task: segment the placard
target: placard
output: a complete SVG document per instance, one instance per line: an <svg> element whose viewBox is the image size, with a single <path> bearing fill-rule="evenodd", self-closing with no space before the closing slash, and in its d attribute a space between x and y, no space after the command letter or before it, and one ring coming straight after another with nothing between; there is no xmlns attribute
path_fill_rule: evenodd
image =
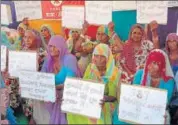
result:
<svg viewBox="0 0 178 125"><path fill-rule="evenodd" d="M150 23L151 21L155 20L160 24L167 24L168 8L168 1L137 1L137 23L146 24Z"/></svg>
<svg viewBox="0 0 178 125"><path fill-rule="evenodd" d="M25 98L33 99L42 101L46 101L55 102L56 98L55 85L55 75L53 74L37 72L27 71L20 71L19 74L19 80L21 91L21 96Z"/></svg>
<svg viewBox="0 0 178 125"><path fill-rule="evenodd" d="M76 6L62 6L62 25L63 27L72 28L76 28L81 29L84 22L84 7Z"/></svg>
<svg viewBox="0 0 178 125"><path fill-rule="evenodd" d="M159 89L148 87L143 87L134 85L130 85L122 84L121 86L121 90L119 108L119 119L122 121L124 121L137 124L164 124L164 117L166 110L167 96L167 92L168 91Z"/></svg>
<svg viewBox="0 0 178 125"><path fill-rule="evenodd" d="M3 45L1 45L1 71L5 71L6 67L7 59L7 47Z"/></svg>
<svg viewBox="0 0 178 125"><path fill-rule="evenodd" d="M176 1L168 1L168 7L178 7L178 1L174 0Z"/></svg>
<svg viewBox="0 0 178 125"><path fill-rule="evenodd" d="M93 24L102 25L100 24L107 25L111 20L112 22L112 1L85 1L85 5L86 19L88 22L88 23Z"/></svg>
<svg viewBox="0 0 178 125"><path fill-rule="evenodd" d="M37 65L37 53L35 52L31 52L15 51L9 51L9 60L8 64L9 68L8 69L11 76L15 76L18 77L19 75L19 71L23 70L36 71L37 71L38 66Z"/></svg>
<svg viewBox="0 0 178 125"><path fill-rule="evenodd" d="M62 104L62 111L71 113L78 114L90 117L99 119L101 115L101 106L100 103L102 98L103 100L104 92L104 84L100 83L96 83L91 81L86 81L78 79L70 78L66 78L64 86L63 100L64 100Z"/></svg>
<svg viewBox="0 0 178 125"><path fill-rule="evenodd" d="M10 6L11 5L1 4L1 24L10 25L8 24L12 23L12 16Z"/></svg>
<svg viewBox="0 0 178 125"><path fill-rule="evenodd" d="M41 19L42 17L41 1L14 1L16 13L17 21L21 21L26 17L28 17L30 19Z"/></svg>
<svg viewBox="0 0 178 125"><path fill-rule="evenodd" d="M113 1L113 11L124 10L136 10L136 1Z"/></svg>

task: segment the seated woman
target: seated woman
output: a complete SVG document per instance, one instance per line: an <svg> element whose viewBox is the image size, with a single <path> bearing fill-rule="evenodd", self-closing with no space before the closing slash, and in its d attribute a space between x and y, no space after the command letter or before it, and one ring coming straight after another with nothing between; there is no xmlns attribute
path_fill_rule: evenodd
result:
<svg viewBox="0 0 178 125"><path fill-rule="evenodd" d="M13 113L15 112L9 107L9 93L7 88L5 88L5 85L3 80L0 75L0 96L1 94L0 103L0 111L1 117L0 124L11 124L9 125L17 124L16 119Z"/></svg>
<svg viewBox="0 0 178 125"><path fill-rule="evenodd" d="M62 113L61 110L61 102L64 84L65 78L68 76L73 77L77 77L80 75L78 69L76 57L75 57L71 54L69 52L67 48L66 42L63 37L59 36L52 36L49 42L48 47L49 52L47 57L44 63L41 71L44 72L49 73L53 73L55 74L56 94L56 100L54 103L50 102L36 101L34 101L33 106L33 117L34 121L38 124L67 124L65 113Z"/></svg>
<svg viewBox="0 0 178 125"><path fill-rule="evenodd" d="M111 50L110 50L108 45L104 44L100 43L102 44L98 44L95 48L92 57L92 61L88 66L84 75L83 79L90 80L95 80L105 84L105 92L102 109L101 118L97 120L98 119L94 119L79 115L75 115L70 113L67 113L67 116L68 124L111 124L112 122L112 116L116 103L116 89L118 85L120 76L120 72L115 65L115 64Z"/></svg>
<svg viewBox="0 0 178 125"><path fill-rule="evenodd" d="M166 41L165 48L167 53L169 57L173 72L174 72L174 76L175 74L178 70L178 35L175 33L172 33L168 34L168 35L166 39Z"/></svg>
<svg viewBox="0 0 178 125"><path fill-rule="evenodd" d="M167 100L168 98L167 104L169 104L172 96L173 94L174 85L173 72L172 72L169 60L166 54L164 51L157 49L151 51L146 60L146 64L144 68L144 70L138 70L134 77L133 84L136 84L144 86L148 86L167 90ZM116 109L115 112L115 114L113 118L114 124L129 124L124 122L123 122L118 119L118 109ZM170 124L169 112L165 111L166 113L165 124Z"/></svg>

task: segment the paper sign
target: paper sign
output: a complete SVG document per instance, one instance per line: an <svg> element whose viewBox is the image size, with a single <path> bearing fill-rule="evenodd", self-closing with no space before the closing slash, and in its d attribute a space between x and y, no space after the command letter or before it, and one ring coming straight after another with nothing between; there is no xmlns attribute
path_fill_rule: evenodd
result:
<svg viewBox="0 0 178 125"><path fill-rule="evenodd" d="M78 79L66 78L64 86L63 100L64 100L62 104L62 111L71 113L78 114L90 117L99 119L101 115L101 107L99 103L101 102L101 99L103 99L104 93L104 84L100 83L96 83L89 81L83 81Z"/></svg>
<svg viewBox="0 0 178 125"><path fill-rule="evenodd" d="M8 24L12 23L12 16L10 6L5 4L1 4L1 24L10 25Z"/></svg>
<svg viewBox="0 0 178 125"><path fill-rule="evenodd" d="M113 1L113 9L114 11L119 10L136 10L136 1Z"/></svg>
<svg viewBox="0 0 178 125"><path fill-rule="evenodd" d="M134 85L130 85L122 84L121 87L120 101L119 108L119 119L122 121L126 121L131 123L140 124L164 124L164 117L166 110L167 95L167 91L165 90L149 88Z"/></svg>
<svg viewBox="0 0 178 125"><path fill-rule="evenodd" d="M86 1L85 3L86 19L89 22L87 23L94 24L98 24L98 25L102 24L107 25L111 20L112 22L112 1Z"/></svg>
<svg viewBox="0 0 178 125"><path fill-rule="evenodd" d="M20 71L19 74L19 80L21 91L21 96L25 98L34 99L42 101L46 101L55 102L56 98L55 85L55 78L54 74L50 74L37 72L25 71Z"/></svg>
<svg viewBox="0 0 178 125"><path fill-rule="evenodd" d="M168 1L137 1L137 23L146 24L150 23L151 21L155 20L160 24L167 24L168 7Z"/></svg>
<svg viewBox="0 0 178 125"><path fill-rule="evenodd" d="M9 67L8 69L11 76L15 76L18 77L19 71L23 70L36 71L37 71L37 53L35 52L25 52L9 51Z"/></svg>
<svg viewBox="0 0 178 125"><path fill-rule="evenodd" d="M178 1L174 0L176 1L168 1L168 7L178 7Z"/></svg>
<svg viewBox="0 0 178 125"><path fill-rule="evenodd" d="M70 6L62 6L62 25L63 27L72 28L77 28L81 29L84 22L84 7Z"/></svg>
<svg viewBox="0 0 178 125"><path fill-rule="evenodd" d="M7 57L7 47L2 45L1 46L1 71L5 71L6 67Z"/></svg>
<svg viewBox="0 0 178 125"><path fill-rule="evenodd" d="M22 18L28 17L30 19L41 19L42 17L41 1L14 1L16 13L17 21L21 21L24 19Z"/></svg>

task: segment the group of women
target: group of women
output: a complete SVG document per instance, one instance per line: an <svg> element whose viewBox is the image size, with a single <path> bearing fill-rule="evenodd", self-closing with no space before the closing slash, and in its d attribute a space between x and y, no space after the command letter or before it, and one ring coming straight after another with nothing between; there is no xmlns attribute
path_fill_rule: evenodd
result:
<svg viewBox="0 0 178 125"><path fill-rule="evenodd" d="M159 35L157 32L158 25L156 21L153 21L144 28L141 25L137 24L132 27L127 41L122 41L114 30L114 25L111 21L107 26L102 25L98 29L96 35L96 40L91 39L86 33L89 25L86 21L83 25L83 29L70 29L69 35L68 39L65 35L56 35L48 25L43 25L39 31L30 28L28 24L28 19L24 19L18 26L17 30L14 30L6 28L2 28L1 36L2 40L2 45L6 45L9 50L26 51L36 51L38 55L39 72L51 73L55 74L56 96L56 100L54 103L22 98L19 94L19 84L17 79L12 79L7 70L1 72L3 78L1 78L1 85L3 98L0 105L4 110L1 111L1 123L17 124L21 123L28 124L128 124L121 120L120 121L118 111L121 84L135 84L168 90L167 99L167 105L172 104L173 97L176 97L178 77L178 37L175 32L169 34L165 42L165 49L161 50L159 43ZM61 111L62 97L65 79L69 76L72 77L82 78L86 80L94 80L105 84L105 90L103 100L101 100L102 111L100 119L96 119L70 113L64 113ZM178 111L176 108L173 114L168 107L165 111L165 124L172 123L176 123L178 120ZM150 31L153 37L150 41L147 35ZM174 107L178 104L174 98Z"/></svg>

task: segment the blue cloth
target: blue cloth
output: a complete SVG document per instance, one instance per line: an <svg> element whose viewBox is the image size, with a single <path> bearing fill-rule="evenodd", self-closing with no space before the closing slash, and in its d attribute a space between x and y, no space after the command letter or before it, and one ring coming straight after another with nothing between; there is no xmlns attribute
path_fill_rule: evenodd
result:
<svg viewBox="0 0 178 125"><path fill-rule="evenodd" d="M76 76L74 72L68 68L63 66L63 68L62 66L58 74L55 75L55 84L58 85L63 84L67 76L70 77L75 77Z"/></svg>
<svg viewBox="0 0 178 125"><path fill-rule="evenodd" d="M175 76L176 74L176 73L178 70L178 65L174 65L173 67L172 65L172 69Z"/></svg>
<svg viewBox="0 0 178 125"><path fill-rule="evenodd" d="M158 88L167 90L168 92L168 96L167 94L168 100L167 100L168 102L169 103L172 97L174 88L174 79L171 79L166 82L162 79L161 80ZM138 70L134 77L133 84L140 85L141 83L143 72L143 70ZM113 124L128 124L128 123L120 121L118 118L118 105L114 112L113 119Z"/></svg>
<svg viewBox="0 0 178 125"><path fill-rule="evenodd" d="M9 106L6 111L6 117L9 122L10 125L12 125L17 124L15 116L13 114L14 112Z"/></svg>

